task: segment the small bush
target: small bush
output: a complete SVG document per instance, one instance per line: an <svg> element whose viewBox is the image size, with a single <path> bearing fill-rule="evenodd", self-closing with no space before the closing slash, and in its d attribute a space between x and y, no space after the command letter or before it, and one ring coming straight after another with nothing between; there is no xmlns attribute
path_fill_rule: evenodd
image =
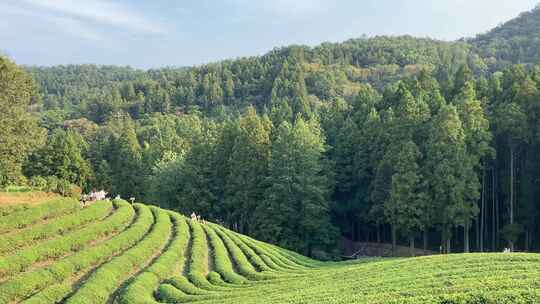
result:
<svg viewBox="0 0 540 304"><path fill-rule="evenodd" d="M43 191L47 188L47 181L44 177L40 176L33 176L30 180L30 185L34 190Z"/></svg>
<svg viewBox="0 0 540 304"><path fill-rule="evenodd" d="M71 184L69 181L63 179L59 179L57 185L56 192L63 196L67 197L70 196Z"/></svg>
<svg viewBox="0 0 540 304"><path fill-rule="evenodd" d="M45 191L50 192L56 192L58 188L58 184L59 180L56 176L47 176L46 179L47 184L45 190Z"/></svg>
<svg viewBox="0 0 540 304"><path fill-rule="evenodd" d="M66 196L79 200L80 200L82 195L82 188L76 185L70 185L70 187L68 193L66 193Z"/></svg>
<svg viewBox="0 0 540 304"><path fill-rule="evenodd" d="M11 185L13 186L7 186L5 189L6 192L30 192L32 189L30 187L24 186L17 186Z"/></svg>

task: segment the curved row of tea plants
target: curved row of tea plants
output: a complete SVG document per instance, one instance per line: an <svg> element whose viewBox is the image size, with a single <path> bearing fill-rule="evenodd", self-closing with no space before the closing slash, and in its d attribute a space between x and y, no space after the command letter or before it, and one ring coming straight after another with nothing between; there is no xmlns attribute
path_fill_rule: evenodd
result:
<svg viewBox="0 0 540 304"><path fill-rule="evenodd" d="M35 243L46 239L52 237L65 234L67 232L77 229L84 225L105 217L111 212L112 205L110 201L99 201L84 209L80 212L73 213L58 217L42 224L31 227L3 236L0 240L0 254L6 253L10 252L12 254L19 248L30 246Z"/></svg>
<svg viewBox="0 0 540 304"><path fill-rule="evenodd" d="M113 256L128 248L143 238L153 223L153 217L148 207L141 205L135 205L133 209L126 201L117 200L113 202L117 209L116 214L122 212L122 217L126 217L130 220L128 228L118 232L109 239L97 243L83 251L79 251L75 253L46 266L37 268L20 274L0 283L0 303L7 303L27 298L33 295L37 295L44 291L45 294L52 293L46 290L63 289L63 287L59 287L64 281L77 276L93 267L102 263L108 260Z"/></svg>
<svg viewBox="0 0 540 304"><path fill-rule="evenodd" d="M0 257L0 278L5 277L9 277L17 273L22 272L29 268L33 263L49 260L53 260L74 252L80 251L91 245L91 242L107 236L126 227L130 222L132 218L131 206L123 204L118 206L118 210L102 221L97 221L81 229L70 232L60 237L47 240L10 255L4 257Z"/></svg>
<svg viewBox="0 0 540 304"><path fill-rule="evenodd" d="M80 204L77 200L66 198L58 198L33 207L17 209L13 212L7 214L0 222L0 233L10 232L16 229L21 229L35 223L64 214L77 211L81 208Z"/></svg>

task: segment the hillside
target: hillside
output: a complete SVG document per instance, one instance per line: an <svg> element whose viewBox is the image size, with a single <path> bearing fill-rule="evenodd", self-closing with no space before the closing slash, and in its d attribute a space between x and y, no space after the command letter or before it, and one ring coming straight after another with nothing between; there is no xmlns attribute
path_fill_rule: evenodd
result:
<svg viewBox="0 0 540 304"><path fill-rule="evenodd" d="M249 103L259 109L271 106L271 96L278 78L294 78L295 74L283 73L284 66L300 65L308 93L319 101L327 102L337 97L350 98L357 94L359 83L368 83L381 91L386 86L404 77L415 75L423 69L436 73L440 82L447 72L455 73L461 64L467 64L476 76L486 76L514 64L537 64L540 59L540 7L531 9L485 33L479 33L476 37L447 42L433 39L408 36L379 36L358 38L336 43L323 43L314 47L294 45L274 49L263 55L226 60L192 67L170 67L151 69L146 71L117 66L75 65L44 67L26 67L38 84L44 99L44 110L63 110L64 119L85 117L99 124L107 119L109 111L122 110L130 113L133 118L139 118L148 113L161 112L187 111L190 107L197 107L208 114L220 107L239 109Z"/></svg>
<svg viewBox="0 0 540 304"><path fill-rule="evenodd" d="M540 59L540 4L536 8L531 11L522 13L516 18L502 24L486 33L480 34L475 38L468 41L474 45L476 51L489 62L500 68L512 63L535 64L539 63Z"/></svg>
<svg viewBox="0 0 540 304"><path fill-rule="evenodd" d="M32 191L30 192L0 192L0 206L4 207L13 208L24 208L28 205L39 204L57 197L57 195L53 193L47 192L42 192Z"/></svg>
<svg viewBox="0 0 540 304"><path fill-rule="evenodd" d="M448 42L408 36L379 36L369 38L351 39L341 43L326 43L313 47L295 45L275 49L263 55L222 61L199 66L176 68L162 68L143 71L126 67L83 65L75 65L44 67L25 67L35 80L43 97L43 110L54 111L64 119L77 119L83 117L99 124L110 118L111 112L125 111L133 118L138 119L155 112L181 113L191 111L195 108L210 116L220 109L226 112L242 109L249 104L260 110L273 107L276 90L284 92L292 103L297 89L293 87L300 81L305 90L303 99L309 98L310 106L327 103L337 98L353 99L362 85L367 83L381 90L386 86L404 77L418 74L420 70L436 71L443 67L453 73L464 63L468 63L475 73L482 74L486 69L485 64L470 51L470 45L459 42ZM290 88L281 88L283 81L290 82Z"/></svg>
<svg viewBox="0 0 540 304"><path fill-rule="evenodd" d="M177 213L141 204L132 205L122 200L100 201L83 208L75 200L59 199L27 209L2 212L0 248L0 303L7 303L201 303L534 303L540 300L537 283L540 276L540 256L535 254L485 254L449 255L402 259L371 259L360 262L322 263L233 232L213 223L194 222Z"/></svg>

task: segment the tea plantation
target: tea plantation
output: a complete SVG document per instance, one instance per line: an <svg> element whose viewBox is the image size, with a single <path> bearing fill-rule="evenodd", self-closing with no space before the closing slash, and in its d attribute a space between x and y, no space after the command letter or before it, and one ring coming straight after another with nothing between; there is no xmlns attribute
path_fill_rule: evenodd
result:
<svg viewBox="0 0 540 304"><path fill-rule="evenodd" d="M412 258L386 259L366 259L361 261L334 263L323 263L302 256L290 251L243 236L212 223L203 223L192 221L177 213L141 204L132 205L122 200L100 201L85 207L71 199L55 199L36 206L0 208L0 303L192 303L456 303L540 303L540 254L459 254Z"/></svg>

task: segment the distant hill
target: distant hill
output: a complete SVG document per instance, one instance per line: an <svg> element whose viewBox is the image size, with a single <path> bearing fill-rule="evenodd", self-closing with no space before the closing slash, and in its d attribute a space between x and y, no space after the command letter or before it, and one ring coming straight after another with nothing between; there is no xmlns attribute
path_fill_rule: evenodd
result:
<svg viewBox="0 0 540 304"><path fill-rule="evenodd" d="M536 64L540 62L540 4L531 11L522 13L516 18L502 24L488 32L483 34L480 34L475 38L468 41L474 45L475 51L488 61L498 67L502 67L511 63Z"/></svg>
<svg viewBox="0 0 540 304"><path fill-rule="evenodd" d="M273 50L264 55L226 60L195 67L161 68L144 71L126 67L83 65L44 67L26 67L36 80L44 97L45 109L61 109L69 111L71 118L86 117L96 122L106 120L99 113L120 108L136 118L148 112L167 111L172 108L185 109L195 105L209 113L221 105L236 109L245 107L246 100L260 109L270 108L270 98L278 77L284 78L297 77L290 74L299 69L288 66L300 64L308 93L323 102L336 97L350 98L356 94L359 83L368 83L380 90L405 76L417 74L422 68L431 71L443 70L442 75L455 73L460 65L466 63L476 75L486 75L515 63L534 64L540 62L540 7L530 10L486 33L467 39L451 42L407 36L382 36L358 38L338 43L324 43L315 47L293 45ZM102 100L116 100L114 105L101 105Z"/></svg>

